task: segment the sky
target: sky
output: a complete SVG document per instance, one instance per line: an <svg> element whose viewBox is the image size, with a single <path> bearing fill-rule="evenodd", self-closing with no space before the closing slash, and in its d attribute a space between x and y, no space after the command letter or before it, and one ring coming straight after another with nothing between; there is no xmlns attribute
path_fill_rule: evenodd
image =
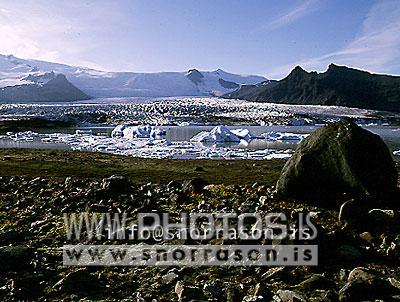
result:
<svg viewBox="0 0 400 302"><path fill-rule="evenodd" d="M234 73L263 75L271 79L280 79L287 75L294 66L299 65L308 70L325 71L330 63L344 65L374 72L400 75L400 0L379 1L375 0L283 0L279 1L263 0L106 0L85 1L79 0L60 1L55 0L0 0L0 54L12 54L21 58L37 59L110 71L156 72L163 71L184 71L194 67L200 70L214 70L219 68Z"/></svg>

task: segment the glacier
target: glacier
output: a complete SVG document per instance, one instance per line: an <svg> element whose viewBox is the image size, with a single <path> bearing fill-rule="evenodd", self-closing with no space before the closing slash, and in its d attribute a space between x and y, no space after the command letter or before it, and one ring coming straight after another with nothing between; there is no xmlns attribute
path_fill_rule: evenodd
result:
<svg viewBox="0 0 400 302"><path fill-rule="evenodd" d="M18 58L11 55L0 55L0 88L10 86L29 84L35 83L39 81L45 81L46 76L51 73L62 74L66 77L68 81L88 95L95 98L103 97L157 97L180 96L219 96L237 89L243 85L253 85L267 80L265 77L253 75L241 75L229 73L220 69L212 71L199 71L193 68L187 72L169 72L147 73L125 72L113 72L101 71L83 67L69 66L69 65L36 60L31 60ZM193 76L194 73L198 75L195 79Z"/></svg>

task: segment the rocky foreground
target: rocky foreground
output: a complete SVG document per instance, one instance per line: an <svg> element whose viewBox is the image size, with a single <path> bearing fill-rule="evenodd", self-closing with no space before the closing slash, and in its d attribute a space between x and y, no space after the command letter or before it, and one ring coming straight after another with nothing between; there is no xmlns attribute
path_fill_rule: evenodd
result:
<svg viewBox="0 0 400 302"><path fill-rule="evenodd" d="M0 189L0 299L5 300L69 300L194 301L380 301L400 301L400 196L397 166L383 141L377 136L345 120L319 129L302 142L281 171L284 161L143 160L118 156L60 151L2 150ZM127 213L133 223L138 213L169 213L177 223L180 213L260 213L262 217L270 213L284 213L296 223L300 213L308 213L317 231L317 237L307 241L295 236L278 241L265 238L260 240L228 239L191 240L175 239L167 241L145 240L146 244L204 245L274 245L303 244L318 245L318 266L313 266L179 267L63 267L61 247L66 244L138 244L138 240L109 240L104 236L88 240L86 228L80 241L68 241L62 213Z"/></svg>
<svg viewBox="0 0 400 302"><path fill-rule="evenodd" d="M167 184L137 184L124 177L90 178L66 177L2 176L0 182L0 300L58 300L73 301L81 299L93 300L172 301L188 301L192 300L213 301L354 301L370 300L400 301L400 222L400 209L395 207L376 209L373 204L365 202L361 208L354 206L354 201L348 201L343 207L322 208L288 200L278 200L274 194L271 186L260 183L237 185L210 184L197 178L191 181L172 181ZM318 226L319 234L314 244L319 244L319 265L315 267L215 267L205 268L167 267L153 268L137 267L85 268L63 267L61 248L66 241L62 212L147 212L152 211L173 213L202 211L209 212L283 212L291 216L300 211L310 212L314 223ZM223 241L215 241L211 244L223 244ZM347 201L345 195L340 203ZM110 244L114 242L101 241Z"/></svg>

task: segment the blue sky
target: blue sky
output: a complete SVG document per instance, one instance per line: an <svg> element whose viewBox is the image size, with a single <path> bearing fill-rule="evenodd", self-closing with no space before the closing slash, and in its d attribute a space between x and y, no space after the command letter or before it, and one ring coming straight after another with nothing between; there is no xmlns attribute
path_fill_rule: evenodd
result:
<svg viewBox="0 0 400 302"><path fill-rule="evenodd" d="M0 54L13 54L18 57L40 59L107 70L147 72L168 71L184 71L190 68L205 70L223 69L234 73L259 74L271 78L282 78L297 64L308 70L324 71L331 62L350 66L380 73L400 74L400 1L349 0L309 0L276 1L258 0L174 0L90 1L0 0Z"/></svg>

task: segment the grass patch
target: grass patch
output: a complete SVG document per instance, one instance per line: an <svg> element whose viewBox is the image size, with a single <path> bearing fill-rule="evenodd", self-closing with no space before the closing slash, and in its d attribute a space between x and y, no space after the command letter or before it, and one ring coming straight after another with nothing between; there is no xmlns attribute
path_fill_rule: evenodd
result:
<svg viewBox="0 0 400 302"><path fill-rule="evenodd" d="M251 160L193 160L147 159L88 152L56 150L10 149L0 149L0 175L5 176L16 176L20 175L50 177L62 177L71 176L83 178L90 178L107 177L115 174L127 176L130 180L136 183L145 183L150 182L164 184L173 180L180 181L200 177L211 183L220 184L249 184L257 182L267 185L274 185L284 164L284 160L255 161Z"/></svg>

